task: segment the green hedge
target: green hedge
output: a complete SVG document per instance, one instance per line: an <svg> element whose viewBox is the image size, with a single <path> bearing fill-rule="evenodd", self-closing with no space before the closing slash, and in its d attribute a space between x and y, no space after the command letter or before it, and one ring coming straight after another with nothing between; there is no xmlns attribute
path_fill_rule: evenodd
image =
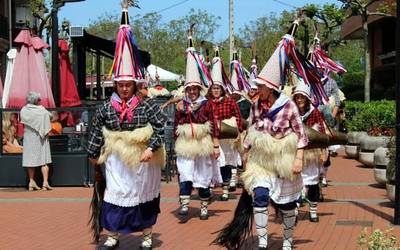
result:
<svg viewBox="0 0 400 250"><path fill-rule="evenodd" d="M364 73L362 72L355 72L351 73L345 73L343 76L343 87L340 89L345 93L347 100L359 101L363 101L364 99Z"/></svg>
<svg viewBox="0 0 400 250"><path fill-rule="evenodd" d="M349 131L365 131L372 135L385 135L389 136L394 134L395 122L396 122L395 109L395 102L393 101L381 100L383 101L374 101L366 103L355 101L346 101L345 114L346 112L346 126Z"/></svg>

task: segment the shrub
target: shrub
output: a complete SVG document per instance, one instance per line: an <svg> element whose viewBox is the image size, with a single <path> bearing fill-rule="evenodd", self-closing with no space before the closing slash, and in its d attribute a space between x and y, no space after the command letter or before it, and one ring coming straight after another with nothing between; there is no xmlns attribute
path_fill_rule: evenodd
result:
<svg viewBox="0 0 400 250"><path fill-rule="evenodd" d="M369 236L365 227L362 231L360 236L358 242L362 249L375 250L400 250L400 248L397 243L397 238L395 234L393 232L393 228L390 228L383 232L382 231L378 229L373 231Z"/></svg>
<svg viewBox="0 0 400 250"><path fill-rule="evenodd" d="M346 114L346 126L349 131L365 131L374 136L384 135L389 136L394 135L394 131L396 119L395 114L395 102L393 101L381 100L383 101L374 101L366 103L358 102L346 102L346 106L345 110Z"/></svg>
<svg viewBox="0 0 400 250"><path fill-rule="evenodd" d="M344 93L345 93L347 100L360 101L364 100L364 73L362 72L355 72L351 73L347 73L343 75L343 87L341 88Z"/></svg>

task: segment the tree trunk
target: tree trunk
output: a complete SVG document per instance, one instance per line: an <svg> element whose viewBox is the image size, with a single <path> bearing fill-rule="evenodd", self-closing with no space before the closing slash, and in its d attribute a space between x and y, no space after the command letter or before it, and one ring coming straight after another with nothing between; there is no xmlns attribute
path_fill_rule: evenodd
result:
<svg viewBox="0 0 400 250"><path fill-rule="evenodd" d="M364 68L365 72L364 87L364 101L369 103L370 99L370 92L371 86L370 87L371 76L371 66L370 49L369 45L368 28L367 16L363 16L362 19L363 36L364 42L364 61L365 59Z"/></svg>

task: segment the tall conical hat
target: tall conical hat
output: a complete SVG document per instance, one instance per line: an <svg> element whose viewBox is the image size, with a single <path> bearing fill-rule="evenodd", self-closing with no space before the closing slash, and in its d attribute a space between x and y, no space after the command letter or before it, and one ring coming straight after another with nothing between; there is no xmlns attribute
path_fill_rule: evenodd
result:
<svg viewBox="0 0 400 250"><path fill-rule="evenodd" d="M285 41L290 40L294 40L292 36L287 34L283 38L279 43L277 47L255 80L257 84L263 84L270 88L280 92L282 87L285 83L285 67L287 67L286 62L287 59L285 55L286 53L285 48Z"/></svg>
<svg viewBox="0 0 400 250"><path fill-rule="evenodd" d="M282 37L282 38L274 52L256 79L257 84L263 84L279 92L287 82L287 78L291 69L291 64L293 67L295 72L303 79L305 83L311 85L311 91L314 95L313 100L316 105L323 103L327 103L328 99L323 89L321 78L321 74L308 59L297 50L293 35L296 31L299 25L299 21L297 18L293 23L288 33Z"/></svg>
<svg viewBox="0 0 400 250"><path fill-rule="evenodd" d="M311 101L311 90L310 85L306 84L302 78L298 78L297 85L293 93L293 96L297 94L300 94L306 97L307 98Z"/></svg>
<svg viewBox="0 0 400 250"><path fill-rule="evenodd" d="M222 60L220 57L219 53L219 49L217 46L215 49L215 55L213 59L212 60L212 64L211 77L213 81L213 84L216 84L222 86L223 90L227 90L227 84L229 81L229 80L225 72Z"/></svg>
<svg viewBox="0 0 400 250"><path fill-rule="evenodd" d="M230 86L232 90L231 94L234 93L242 95L247 94L250 89L250 85L246 78L244 70L240 62L236 51L233 54L233 59L230 64L231 83Z"/></svg>
<svg viewBox="0 0 400 250"><path fill-rule="evenodd" d="M125 0L122 4L121 24L117 35L115 53L112 69L112 73L115 81L120 81L127 80L129 81L143 79L144 77L143 70L139 62L139 51L137 43L129 24L128 10L129 2Z"/></svg>
<svg viewBox="0 0 400 250"><path fill-rule="evenodd" d="M185 88L189 86L198 86L203 88L208 86L212 82L210 73L207 68L203 63L201 59L193 46L193 39L191 35L189 35L188 40L188 47L186 50L186 75L184 87Z"/></svg>

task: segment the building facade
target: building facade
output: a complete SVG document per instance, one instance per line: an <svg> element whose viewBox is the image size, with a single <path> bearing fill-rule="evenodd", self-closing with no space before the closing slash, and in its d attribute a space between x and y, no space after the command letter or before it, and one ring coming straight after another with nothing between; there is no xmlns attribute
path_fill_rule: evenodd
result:
<svg viewBox="0 0 400 250"><path fill-rule="evenodd" d="M375 15L368 18L368 40L369 44L372 74L371 77L371 98L376 99L387 98L394 99L395 73L395 39L396 17L395 0L372 0L368 8L372 12L379 10L383 3L389 6L388 13L393 16L387 17ZM344 22L341 28L341 37L346 40L359 39L363 39L361 16L352 16Z"/></svg>

